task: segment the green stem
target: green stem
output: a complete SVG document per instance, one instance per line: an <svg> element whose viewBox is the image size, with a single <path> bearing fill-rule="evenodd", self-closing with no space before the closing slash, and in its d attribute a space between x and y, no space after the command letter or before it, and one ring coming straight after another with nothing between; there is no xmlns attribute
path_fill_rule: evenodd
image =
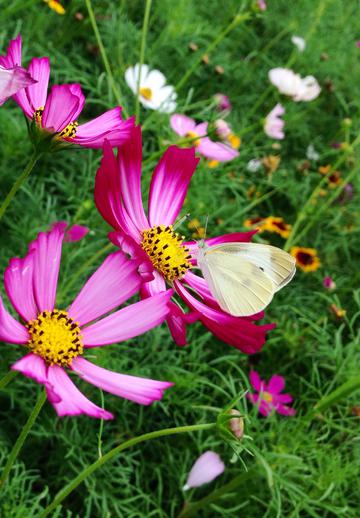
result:
<svg viewBox="0 0 360 518"><path fill-rule="evenodd" d="M43 389L38 397L37 401L35 405L15 444L9 456L8 460L6 464L0 480L0 486L4 484L23 445L32 427L44 404L46 400L46 393Z"/></svg>
<svg viewBox="0 0 360 518"><path fill-rule="evenodd" d="M200 424L160 430L144 434L126 441L108 452L85 469L59 492L53 501L38 518L44 518L50 514L58 505L90 475L100 468L107 462L111 460L119 453L135 445L149 440L172 435L197 431L208 430L215 427L216 423L212 423L208 424Z"/></svg>
<svg viewBox="0 0 360 518"><path fill-rule="evenodd" d="M111 87L115 97L118 104L122 106L122 111L125 117L129 116L128 115L123 103L122 97L119 89L114 79L110 65L105 48L103 44L94 13L91 2L91 0L85 0L85 2L96 39L108 78Z"/></svg>
<svg viewBox="0 0 360 518"><path fill-rule="evenodd" d="M29 161L22 173L15 182L6 197L4 201L0 207L0 220L1 220L7 208L10 204L13 199L20 188L29 176L34 167L42 155L35 150L31 156Z"/></svg>
<svg viewBox="0 0 360 518"><path fill-rule="evenodd" d="M0 390L4 389L12 380L18 373L18 371L16 371L10 370L0 381Z"/></svg>
<svg viewBox="0 0 360 518"><path fill-rule="evenodd" d="M150 14L152 0L146 0L146 4L145 8L143 24L142 33L140 52L139 67L139 71L137 79L136 96L135 114L137 123L139 123L140 103L140 93L139 93L141 74L141 69L144 62L145 50L146 44L146 40L148 29Z"/></svg>
<svg viewBox="0 0 360 518"><path fill-rule="evenodd" d="M346 382L336 389L329 394L321 398L315 406L309 413L310 417L314 417L325 410L329 407L345 397L353 393L360 388L360 374Z"/></svg>
<svg viewBox="0 0 360 518"><path fill-rule="evenodd" d="M250 18L250 13L241 14L238 12L228 26L218 34L216 38L211 42L205 50L203 54L199 55L192 65L188 70L183 77L176 86L176 90L179 91L187 82L191 76L198 67L202 60L203 55L211 53L222 41L236 26Z"/></svg>
<svg viewBox="0 0 360 518"><path fill-rule="evenodd" d="M309 207L312 207L313 200L317 197L320 191L327 182L327 176L326 174L317 185L310 196L301 209L293 226L291 233L284 246L284 250L288 251L295 241L295 237L299 228L306 216L307 218ZM354 175L356 170L349 173L342 185L338 188L330 199L330 204L328 201L325 205L326 209L341 192L347 182ZM313 218L308 223L306 227L306 231L311 228L311 227L318 218L323 209L318 209ZM347 158L347 154L343 154L336 162L332 168L332 170L336 170ZM360 142L360 135L352 142L351 148L354 149ZM305 235L305 231L303 228L301 235ZM298 241L299 236L296 237Z"/></svg>
<svg viewBox="0 0 360 518"><path fill-rule="evenodd" d="M213 491L208 495L200 500L196 502L190 503L186 503L184 509L179 513L178 518L188 518L194 515L198 516L197 512L220 498L225 494L232 491L252 477L257 473L257 470L254 468L250 470L237 476L233 480L219 488Z"/></svg>

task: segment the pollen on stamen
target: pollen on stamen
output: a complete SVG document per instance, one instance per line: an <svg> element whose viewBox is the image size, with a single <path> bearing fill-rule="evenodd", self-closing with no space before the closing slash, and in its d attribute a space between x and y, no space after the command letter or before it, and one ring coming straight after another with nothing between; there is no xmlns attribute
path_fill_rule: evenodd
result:
<svg viewBox="0 0 360 518"><path fill-rule="evenodd" d="M148 255L154 267L163 275L167 282L171 283L175 280L184 276L187 270L191 268L191 256L189 250L183 244L184 237L175 232L172 225L169 226L159 225L143 231L142 234L143 239L141 245L143 249Z"/></svg>
<svg viewBox="0 0 360 518"><path fill-rule="evenodd" d="M71 318L66 311L62 311L55 309L52 311L42 311L35 320L29 321L26 325L30 335L30 339L27 344L31 352L42 357L48 365L58 365L62 367L71 365L72 360L83 353L83 344L78 323Z"/></svg>

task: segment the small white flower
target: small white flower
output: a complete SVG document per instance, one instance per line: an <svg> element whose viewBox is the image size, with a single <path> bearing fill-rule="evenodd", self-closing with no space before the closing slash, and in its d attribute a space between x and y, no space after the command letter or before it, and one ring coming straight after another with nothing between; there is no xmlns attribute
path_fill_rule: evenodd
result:
<svg viewBox="0 0 360 518"><path fill-rule="evenodd" d="M262 167L262 163L261 160L257 159L251 159L248 163L246 167L247 171L252 172L256 172Z"/></svg>
<svg viewBox="0 0 360 518"><path fill-rule="evenodd" d="M299 36L293 35L291 38L291 42L297 47L300 52L304 52L304 51L306 47L306 42L303 38Z"/></svg>
<svg viewBox="0 0 360 518"><path fill-rule="evenodd" d="M315 161L319 160L320 156L318 152L315 149L312 143L307 148L306 152L306 156L308 160L312 160Z"/></svg>
<svg viewBox="0 0 360 518"><path fill-rule="evenodd" d="M290 69L278 67L270 70L268 74L270 82L277 87L280 93L290 96L295 101L310 101L315 99L321 93L321 89L315 77L311 76L307 76L304 78L294 72Z"/></svg>
<svg viewBox="0 0 360 518"><path fill-rule="evenodd" d="M163 113L173 113L176 108L176 101L177 95L173 86L167 85L165 76L159 70L150 70L148 65L145 64L141 65L137 64L133 67L129 67L125 73L125 81L135 95L139 95L140 101L145 108L156 110Z"/></svg>
<svg viewBox="0 0 360 518"><path fill-rule="evenodd" d="M216 478L223 473L225 466L218 454L212 451L206 451L197 459L192 467L188 476L186 484L182 487L184 491L197 487L210 482Z"/></svg>

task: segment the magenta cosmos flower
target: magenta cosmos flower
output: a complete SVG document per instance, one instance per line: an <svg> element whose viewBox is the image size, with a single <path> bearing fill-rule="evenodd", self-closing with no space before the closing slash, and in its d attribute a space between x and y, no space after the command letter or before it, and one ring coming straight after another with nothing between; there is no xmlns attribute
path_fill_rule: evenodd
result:
<svg viewBox="0 0 360 518"><path fill-rule="evenodd" d="M170 125L174 132L183 137L194 139L193 143L198 153L209 159L224 162L232 160L240 155L237 149L240 143L238 138L230 132L224 135L223 142L216 142L211 140L207 135L208 127L208 123L205 122L198 124L192 119L184 115L178 114L173 114L170 119ZM221 132L218 137L222 137Z"/></svg>
<svg viewBox="0 0 360 518"><path fill-rule="evenodd" d="M38 127L55 134L60 139L86 147L95 148L101 148L106 137L113 147L122 144L129 136L131 128L134 124L134 118L123 121L121 117L121 107L117 107L84 124L78 124L77 120L85 104L85 97L79 84L54 85L48 95L48 87L50 72L50 66L49 57L32 58L28 71L37 82L18 92L13 97L29 119L34 121ZM11 41L6 55L0 57L0 65L6 68L21 66L22 60L22 42L20 34L16 39Z"/></svg>
<svg viewBox="0 0 360 518"><path fill-rule="evenodd" d="M175 232L173 225L182 207L190 181L198 162L193 148L181 149L176 146L170 146L164 154L155 169L151 181L147 216L144 211L141 193L141 172L142 152L141 127L135 127L127 144L120 147L116 159L109 144L105 143L102 161L96 176L95 187L95 201L99 211L107 222L116 230L109 235L112 242L142 262L141 269L144 281L141 291L143 298L165 291L167 285L172 286L191 311L185 315L178 303L170 302L171 312L167 320L172 335L178 345L186 345L186 325L198 319L217 337L249 354L258 351L265 342L265 334L273 325L256 326L252 321L261 318L262 314L244 318L234 317L224 312L212 296L205 280L190 270L196 267L197 242L184 242L182 236ZM209 245L234 241L249 241L255 232L229 234L206 240Z"/></svg>
<svg viewBox="0 0 360 518"><path fill-rule="evenodd" d="M248 393L247 397L252 403L258 407L258 411L264 416L269 416L273 410L280 414L290 416L295 415L296 411L287 404L292 402L292 397L289 393L281 394L285 386L285 379L281 376L277 375L273 375L267 384L262 380L256 371L252 371L249 376L250 382L257 394Z"/></svg>
<svg viewBox="0 0 360 518"><path fill-rule="evenodd" d="M169 383L116 373L97 366L85 359L84 352L88 349L130 339L143 333L159 324L166 318L171 290L130 305L108 314L138 291L142 279L137 270L139 264L130 260L120 251L110 254L89 279L68 309L58 309L56 305L56 293L64 233L60 225L49 232L39 234L36 240L30 244L28 253L23 259L15 258L11 260L5 272L4 278L7 295L22 321L18 321L7 312L0 297L0 341L23 345L27 353L11 367L45 386L48 398L59 416L85 414L95 418L112 419L111 413L95 405L80 392L67 374L68 369L90 383L108 392L143 405L147 405L162 398L164 390L173 384Z"/></svg>

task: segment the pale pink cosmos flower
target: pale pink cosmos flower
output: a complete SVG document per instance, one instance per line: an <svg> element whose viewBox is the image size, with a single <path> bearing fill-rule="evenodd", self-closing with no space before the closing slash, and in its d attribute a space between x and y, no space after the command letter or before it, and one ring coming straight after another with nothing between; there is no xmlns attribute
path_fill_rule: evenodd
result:
<svg viewBox="0 0 360 518"><path fill-rule="evenodd" d="M304 78L294 72L290 69L278 67L270 70L268 75L271 83L278 88L280 93L290 96L295 102L303 101L307 102L313 100L319 96L321 89L315 77L311 76L307 76Z"/></svg>
<svg viewBox="0 0 360 518"><path fill-rule="evenodd" d="M257 394L247 393L247 397L254 405L258 407L258 411L264 416L268 416L274 411L280 414L290 416L295 416L296 410L287 405L293 400L290 394L281 394L285 386L285 379L279 375L273 375L267 383L260 378L259 374L255 371L251 371L249 376L250 382Z"/></svg>
<svg viewBox="0 0 360 518"><path fill-rule="evenodd" d="M23 68L18 66L15 66L11 68L6 68L0 65L0 106L9 98L16 93L22 89L28 86L36 83L36 81L31 77L30 73Z"/></svg>
<svg viewBox="0 0 360 518"><path fill-rule="evenodd" d="M223 462L218 454L212 451L206 451L196 460L189 473L186 483L183 487L184 492L185 491L191 488L199 487L212 481L224 472L225 466Z"/></svg>
<svg viewBox="0 0 360 518"><path fill-rule="evenodd" d="M140 127L134 127L129 143L119 147L116 158L110 146L105 143L103 158L95 179L95 204L103 217L116 231L109 234L111 241L133 257L141 260L141 271L144 281L141 291L142 297L147 297L165 290L167 285L174 288L178 296L170 304L171 310L167 320L170 331L176 343L182 346L186 344L186 326L199 319L216 337L248 354L258 352L265 343L267 331L273 328L272 324L258 325L254 323L263 317L263 313L246 317L235 317L223 311L214 298L204 278L192 272L197 263L198 245L197 241L187 242L175 230L173 226L182 208L192 176L198 163L194 148L181 149L176 146L170 146L159 161L152 176L148 201L148 212L145 212L141 191L142 141ZM244 233L231 233L205 240L208 245L237 241L249 242L256 231ZM180 300L191 310L185 314L180 304Z"/></svg>
<svg viewBox="0 0 360 518"><path fill-rule="evenodd" d="M283 130L285 123L281 118L282 115L284 115L285 111L284 107L278 103L270 112L267 116L265 120L264 126L264 130L267 136L274 139L280 139L278 140L284 139L285 135Z"/></svg>
<svg viewBox="0 0 360 518"><path fill-rule="evenodd" d="M164 390L170 387L172 383L116 373L97 366L85 359L84 353L89 349L131 339L162 323L169 311L168 303L172 293L170 290L112 312L138 291L142 281L137 262L129 260L123 252L118 251L109 255L85 284L70 306L65 310L56 308L56 296L61 255L65 231L56 225L50 232L43 232L30 244L28 254L23 258L12 258L4 274L5 289L13 307L20 317L20 322L7 312L0 297L0 341L22 345L25 355L10 367L45 386L48 398L59 416L85 414L95 418L112 419L114 415L90 402L78 389L65 370L69 370L100 389L140 404L147 405L162 398Z"/></svg>
<svg viewBox="0 0 360 518"><path fill-rule="evenodd" d="M267 5L265 1L266 0L257 0L257 3L258 7L261 11L265 11L267 9Z"/></svg>
<svg viewBox="0 0 360 518"><path fill-rule="evenodd" d="M13 97L28 118L36 123L38 127L55 134L58 139L91 148L98 148L102 147L105 137L113 147L126 141L134 124L134 118L123 121L121 117L121 107L117 107L84 124L78 124L77 120L85 105L85 97L79 84L54 85L48 96L48 87L50 72L50 66L49 57L32 58L28 68L28 72L36 82L19 91ZM6 68L21 67L22 61L22 42L20 34L16 39L11 41L5 56L0 56L0 65Z"/></svg>
<svg viewBox="0 0 360 518"><path fill-rule="evenodd" d="M195 146L197 152L208 159L215 160L222 162L230 161L239 156L239 152L231 145L231 141L225 143L212 141L207 135L208 127L208 123L205 122L198 124L192 119L184 115L178 114L173 114L170 119L170 125L174 132L183 137L192 138L195 140L190 144Z"/></svg>

